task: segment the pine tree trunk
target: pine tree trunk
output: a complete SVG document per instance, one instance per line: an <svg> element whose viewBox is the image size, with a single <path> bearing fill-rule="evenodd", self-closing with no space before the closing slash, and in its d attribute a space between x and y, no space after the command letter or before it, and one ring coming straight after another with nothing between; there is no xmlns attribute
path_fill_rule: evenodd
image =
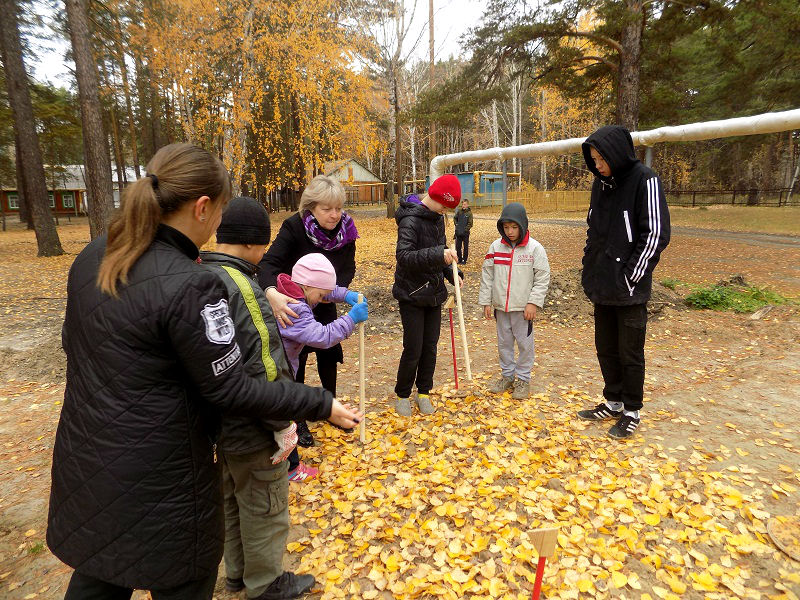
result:
<svg viewBox="0 0 800 600"><path fill-rule="evenodd" d="M85 0L65 0L74 60L76 65L76 73L81 111L85 161L87 180L88 211L91 239L106 233L108 223L113 206L113 195L110 170L110 161L107 137L104 131L100 106L97 76L97 67L92 54L88 21L88 12Z"/></svg>
<svg viewBox="0 0 800 600"><path fill-rule="evenodd" d="M25 222L29 230L33 230L33 223L27 201L27 194L23 166L24 162L20 152L19 132L15 129L15 164L17 184L18 202L18 214L20 222Z"/></svg>
<svg viewBox="0 0 800 600"><path fill-rule="evenodd" d="M122 29L119 20L115 14L114 18L117 29L115 39L116 57L120 67L124 95L125 99L132 158L135 173L137 179L141 177L138 153L138 142L133 114L129 83L125 56L120 39L122 35Z"/></svg>
<svg viewBox="0 0 800 600"><path fill-rule="evenodd" d="M152 127L152 133L153 143L156 151L165 144L164 137L162 130L162 113L160 101L159 86L155 75L151 73L150 82L151 123Z"/></svg>
<svg viewBox="0 0 800 600"><path fill-rule="evenodd" d="M150 106L148 102L147 70L140 57L136 54L134 61L138 99L138 121L142 134L142 146L145 163L155 154L155 146L152 133L151 116L148 112Z"/></svg>
<svg viewBox="0 0 800 600"><path fill-rule="evenodd" d="M54 256L64 254L49 206L49 201L40 147L36 131L27 76L24 65L17 17L18 9L15 0L0 0L0 45L5 73L7 92L17 134L19 164L21 163L27 205L33 222L37 243L39 256Z"/></svg>
<svg viewBox="0 0 800 600"><path fill-rule="evenodd" d="M116 109L116 100L114 96L112 81L109 79L105 64L101 61L103 75L105 82L110 94L109 111L109 122L111 127L112 133L115 166L117 174L117 189L119 190L120 198L123 187L123 176L125 165L120 139L118 119L118 115ZM112 183L112 194L113 192L113 181Z"/></svg>
<svg viewBox="0 0 800 600"><path fill-rule="evenodd" d="M297 143L293 144L294 148L295 177L297 182L298 192L296 201L293 201L293 210L297 210L297 202L305 186L306 170L305 161L301 151L299 150L302 146L302 130L300 120L300 108L299 99L296 92L291 97L291 107L293 138Z"/></svg>
<svg viewBox="0 0 800 600"><path fill-rule="evenodd" d="M645 21L644 9L642 0L626 0L628 12L624 22L620 41L622 48L620 54L619 71L617 87L617 123L632 131L636 130L638 126L639 108L639 97L642 37Z"/></svg>

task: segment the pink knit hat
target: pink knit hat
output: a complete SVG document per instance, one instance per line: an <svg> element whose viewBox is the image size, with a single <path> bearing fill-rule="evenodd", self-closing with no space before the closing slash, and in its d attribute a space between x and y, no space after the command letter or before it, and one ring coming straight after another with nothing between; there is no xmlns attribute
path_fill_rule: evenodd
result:
<svg viewBox="0 0 800 600"><path fill-rule="evenodd" d="M297 261L292 270L291 278L293 282L300 284L325 290L333 290L336 285L336 275L334 267L328 259L321 253L312 253L304 256Z"/></svg>

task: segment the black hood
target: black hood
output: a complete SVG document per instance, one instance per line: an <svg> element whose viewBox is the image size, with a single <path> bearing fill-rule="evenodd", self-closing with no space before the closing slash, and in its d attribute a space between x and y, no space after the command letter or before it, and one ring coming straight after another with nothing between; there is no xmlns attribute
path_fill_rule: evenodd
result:
<svg viewBox="0 0 800 600"><path fill-rule="evenodd" d="M429 209L422 204L401 200L399 208L395 211L395 220L398 225L402 219L408 216L413 216L433 220L442 217L442 215Z"/></svg>
<svg viewBox="0 0 800 600"><path fill-rule="evenodd" d="M623 175L633 167L639 161L636 157L631 135L627 129L621 126L612 125L602 127L590 135L582 145L583 155L588 168L594 175L604 180L608 180L613 177ZM602 177L596 168L590 152L591 147L595 148L602 156L611 168L611 177Z"/></svg>
<svg viewBox="0 0 800 600"><path fill-rule="evenodd" d="M520 228L520 239L517 243L523 240L528 230L528 219L525 208L521 203L514 202L506 205L503 209L500 217L497 222L497 228L501 236L509 245L513 245L504 232L502 222L509 221L516 223Z"/></svg>

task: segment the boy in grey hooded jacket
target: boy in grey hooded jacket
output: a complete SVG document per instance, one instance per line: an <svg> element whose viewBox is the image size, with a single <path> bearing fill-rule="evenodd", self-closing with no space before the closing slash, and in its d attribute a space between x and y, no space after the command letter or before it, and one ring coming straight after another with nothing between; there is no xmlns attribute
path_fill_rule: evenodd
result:
<svg viewBox="0 0 800 600"><path fill-rule="evenodd" d="M500 393L513 387L513 399L524 399L529 396L531 372L535 357L533 323L538 309L543 307L550 280L550 268L546 253L542 245L530 236L528 229L528 219L524 206L519 203L510 203L503 210L497 224L501 237L492 243L484 259L479 297L479 302L484 308L484 316L488 319L495 315L497 330L499 359L501 370L501 377L489 387L491 392ZM515 341L520 350L515 360Z"/></svg>

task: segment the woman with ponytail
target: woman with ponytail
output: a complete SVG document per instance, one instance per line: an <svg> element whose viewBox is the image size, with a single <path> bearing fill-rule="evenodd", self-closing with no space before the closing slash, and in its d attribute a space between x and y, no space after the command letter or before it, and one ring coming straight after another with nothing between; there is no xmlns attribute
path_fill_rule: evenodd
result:
<svg viewBox="0 0 800 600"><path fill-rule="evenodd" d="M330 392L291 382L271 382L246 376L228 309L226 288L213 272L197 265L198 251L216 229L231 193L229 177L221 162L203 149L187 144L174 144L160 149L147 166L148 175L126 188L121 207L105 235L94 240L78 255L70 270L62 342L67 358L66 391L54 447L47 543L55 555L75 569L66 594L66 599L130 598L133 589L149 589L154 600L211 599L224 543L220 473L214 441L221 411L267 419L327 419L340 427L353 427L363 416L336 401Z"/></svg>

